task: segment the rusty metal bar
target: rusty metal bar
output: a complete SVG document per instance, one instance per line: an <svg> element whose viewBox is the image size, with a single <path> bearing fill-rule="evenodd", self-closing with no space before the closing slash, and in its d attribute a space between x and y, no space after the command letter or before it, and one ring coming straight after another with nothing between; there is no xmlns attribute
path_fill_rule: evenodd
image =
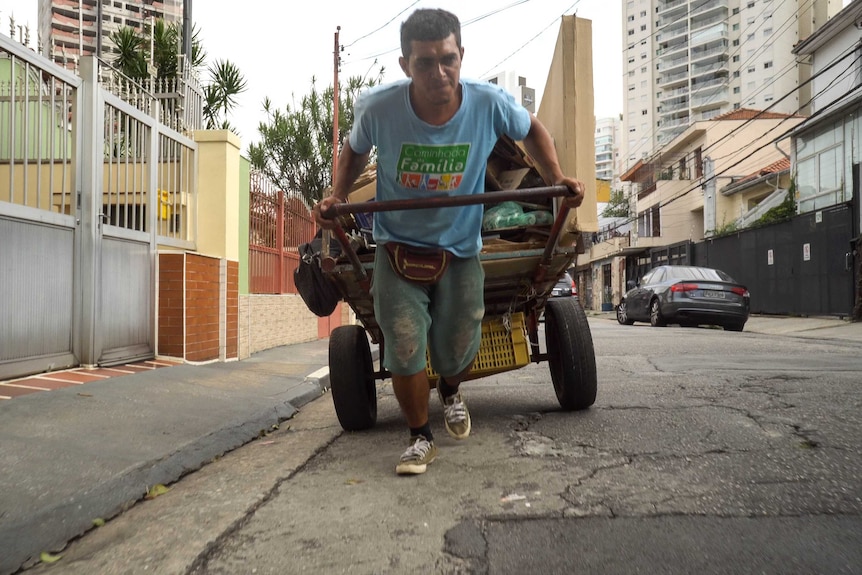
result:
<svg viewBox="0 0 862 575"><path fill-rule="evenodd" d="M322 214L324 218L333 219L342 215L357 213L370 213L414 209L452 207L482 204L495 204L507 201L527 201L537 199L563 196L574 193L565 185L554 186L515 190L498 191L462 196L444 196L418 199L365 202L350 204L344 203L332 205Z"/></svg>

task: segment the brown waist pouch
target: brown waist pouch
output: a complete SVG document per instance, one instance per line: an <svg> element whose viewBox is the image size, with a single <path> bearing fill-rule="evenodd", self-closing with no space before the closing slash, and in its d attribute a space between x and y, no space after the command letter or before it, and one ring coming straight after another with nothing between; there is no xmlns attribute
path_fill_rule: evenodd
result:
<svg viewBox="0 0 862 575"><path fill-rule="evenodd" d="M441 248L422 248L395 242L386 242L385 247L390 261L394 270L404 279L419 284L434 284L442 277L452 257L451 253Z"/></svg>

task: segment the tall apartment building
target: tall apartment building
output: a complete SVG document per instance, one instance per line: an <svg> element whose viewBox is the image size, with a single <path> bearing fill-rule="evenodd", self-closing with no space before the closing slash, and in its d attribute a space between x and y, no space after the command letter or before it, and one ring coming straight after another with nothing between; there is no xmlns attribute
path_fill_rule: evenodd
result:
<svg viewBox="0 0 862 575"><path fill-rule="evenodd" d="M709 119L737 108L744 107L789 114L806 113L811 94L807 88L797 89L810 75L809 65L798 63L791 51L796 43L806 38L842 9L841 0L622 0L623 28L624 111L623 120L623 170L629 169L640 159L648 156L681 133L694 121Z"/></svg>
<svg viewBox="0 0 862 575"><path fill-rule="evenodd" d="M147 34L152 19L164 19L167 23L182 21L183 7L182 0L39 0L39 33L43 54L60 64L72 66L81 55L108 55L113 47L109 39L110 33L126 25Z"/></svg>
<svg viewBox="0 0 862 575"><path fill-rule="evenodd" d="M484 80L502 87L506 90L531 113L536 113L536 98L535 89L527 86L525 77L519 76L511 71L505 71L493 76L484 78Z"/></svg>
<svg viewBox="0 0 862 575"><path fill-rule="evenodd" d="M620 144L621 122L619 117L596 118L595 147L596 178L610 182L611 189L619 189L619 177L622 173L620 162Z"/></svg>

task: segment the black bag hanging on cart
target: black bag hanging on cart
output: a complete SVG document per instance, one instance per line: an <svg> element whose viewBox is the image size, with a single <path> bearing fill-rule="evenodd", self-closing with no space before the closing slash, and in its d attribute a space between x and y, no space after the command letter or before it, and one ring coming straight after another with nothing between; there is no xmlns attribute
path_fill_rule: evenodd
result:
<svg viewBox="0 0 862 575"><path fill-rule="evenodd" d="M298 247L300 261L294 273L294 280L297 290L310 311L320 317L330 316L341 299L341 295L336 285L321 269L321 235L319 231L315 238L310 242L302 244ZM337 256L340 252L340 247L334 239L330 243L330 255Z"/></svg>

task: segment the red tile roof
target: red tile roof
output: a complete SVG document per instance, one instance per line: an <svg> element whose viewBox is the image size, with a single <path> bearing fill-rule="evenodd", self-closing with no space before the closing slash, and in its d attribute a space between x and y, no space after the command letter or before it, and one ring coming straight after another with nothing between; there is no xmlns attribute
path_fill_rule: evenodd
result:
<svg viewBox="0 0 862 575"><path fill-rule="evenodd" d="M762 168L756 172L748 175L732 183L732 185L735 186L745 183L770 174L779 173L790 169L791 165L790 160L786 158L783 158L767 166Z"/></svg>

